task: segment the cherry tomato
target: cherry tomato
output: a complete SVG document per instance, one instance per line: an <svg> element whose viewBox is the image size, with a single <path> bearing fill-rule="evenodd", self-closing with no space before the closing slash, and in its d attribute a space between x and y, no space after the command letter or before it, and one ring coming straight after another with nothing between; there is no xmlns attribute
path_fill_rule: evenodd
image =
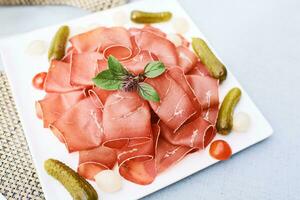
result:
<svg viewBox="0 0 300 200"><path fill-rule="evenodd" d="M226 141L222 140L215 140L210 146L209 152L212 157L218 160L226 160L230 158L232 154L232 151L230 146Z"/></svg>
<svg viewBox="0 0 300 200"><path fill-rule="evenodd" d="M47 73L46 72L43 72L36 74L32 80L32 82L33 86L37 89L43 90L44 86L45 79L47 75Z"/></svg>

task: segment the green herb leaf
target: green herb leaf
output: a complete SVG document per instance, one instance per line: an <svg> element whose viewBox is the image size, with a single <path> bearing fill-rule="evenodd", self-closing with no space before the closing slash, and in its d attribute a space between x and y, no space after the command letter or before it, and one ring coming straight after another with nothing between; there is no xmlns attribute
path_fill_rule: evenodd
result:
<svg viewBox="0 0 300 200"><path fill-rule="evenodd" d="M144 82L140 82L138 85L138 91L139 95L145 99L150 101L159 102L160 100L160 98L158 94L154 88L150 85Z"/></svg>
<svg viewBox="0 0 300 200"><path fill-rule="evenodd" d="M150 62L145 66L144 71L144 76L150 78L154 78L160 75L165 72L165 67L163 63L159 61L153 61L155 62Z"/></svg>
<svg viewBox="0 0 300 200"><path fill-rule="evenodd" d="M92 80L95 84L97 86L103 89L108 90L117 90L122 88L122 80L113 75L110 70L105 70L101 72L94 78Z"/></svg>
<svg viewBox="0 0 300 200"><path fill-rule="evenodd" d="M108 67L111 72L114 76L121 77L123 77L129 74L129 73L123 66L115 57L111 56L109 56L108 61Z"/></svg>

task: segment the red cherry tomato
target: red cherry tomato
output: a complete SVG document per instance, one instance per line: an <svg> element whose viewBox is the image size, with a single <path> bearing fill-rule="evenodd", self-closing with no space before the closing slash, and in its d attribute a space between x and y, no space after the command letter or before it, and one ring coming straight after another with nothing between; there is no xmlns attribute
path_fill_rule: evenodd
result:
<svg viewBox="0 0 300 200"><path fill-rule="evenodd" d="M213 142L212 143L210 146L210 150L209 148L210 155L214 158L218 160L226 160L230 158L232 154L232 151L230 146L226 141L222 140L217 140Z"/></svg>
<svg viewBox="0 0 300 200"><path fill-rule="evenodd" d="M32 82L33 86L37 89L43 90L44 86L45 79L47 75L47 73L46 72L43 72L36 74L32 80Z"/></svg>

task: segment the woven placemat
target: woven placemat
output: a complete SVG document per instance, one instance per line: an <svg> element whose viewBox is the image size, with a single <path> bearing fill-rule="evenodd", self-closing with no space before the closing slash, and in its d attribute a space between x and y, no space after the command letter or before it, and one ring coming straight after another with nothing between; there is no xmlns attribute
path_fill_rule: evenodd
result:
<svg viewBox="0 0 300 200"><path fill-rule="evenodd" d="M0 0L0 5L68 5L82 8L91 11L97 11L102 10L119 5L123 4L127 2L127 0Z"/></svg>
<svg viewBox="0 0 300 200"><path fill-rule="evenodd" d="M17 112L7 79L4 73L0 71L0 160L0 191L3 195L5 197L10 200L21 199L44 199L43 192L36 173L27 144Z"/></svg>

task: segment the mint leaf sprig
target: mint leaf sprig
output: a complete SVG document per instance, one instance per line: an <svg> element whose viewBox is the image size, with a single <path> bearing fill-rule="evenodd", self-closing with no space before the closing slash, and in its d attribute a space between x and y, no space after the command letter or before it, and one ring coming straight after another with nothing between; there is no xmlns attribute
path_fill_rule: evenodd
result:
<svg viewBox="0 0 300 200"><path fill-rule="evenodd" d="M133 91L137 91L140 96L145 99L150 101L159 102L160 98L158 94L154 88L149 84L142 82L147 78L154 78L159 76L165 72L165 67L163 63L159 61L150 62L144 67L144 71L142 74L136 75L130 73L126 69L115 57L109 55L108 62L108 69L101 72L95 77L92 80L96 86L101 88L105 90L121 90L130 92Z"/></svg>

